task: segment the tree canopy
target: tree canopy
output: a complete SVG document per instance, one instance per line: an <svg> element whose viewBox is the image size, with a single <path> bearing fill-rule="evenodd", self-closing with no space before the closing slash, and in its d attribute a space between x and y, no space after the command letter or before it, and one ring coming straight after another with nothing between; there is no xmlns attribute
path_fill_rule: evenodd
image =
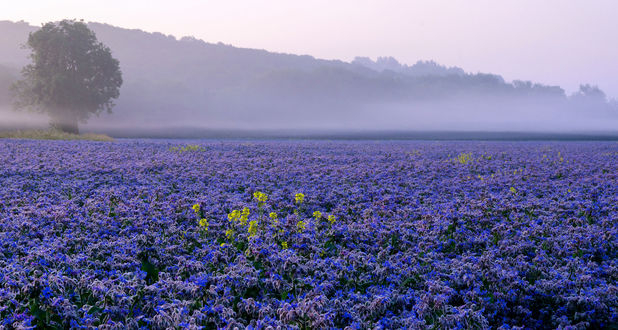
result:
<svg viewBox="0 0 618 330"><path fill-rule="evenodd" d="M60 22L44 24L40 30L30 33L26 45L31 51L30 58L32 62L22 69L23 78L12 87L17 97L16 107L49 113L52 127L71 133L78 133L78 122L86 122L92 114L97 115L103 111L111 112L114 105L113 101L119 97L119 91L122 84L122 77L118 60L112 57L111 50L99 41L84 22L71 20L64 20Z"/></svg>

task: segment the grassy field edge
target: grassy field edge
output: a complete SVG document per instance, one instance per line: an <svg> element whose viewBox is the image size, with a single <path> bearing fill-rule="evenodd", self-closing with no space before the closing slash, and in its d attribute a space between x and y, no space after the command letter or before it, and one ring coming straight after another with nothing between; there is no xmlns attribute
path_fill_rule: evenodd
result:
<svg viewBox="0 0 618 330"><path fill-rule="evenodd" d="M44 140L70 140L68 141L77 140L100 141L110 142L115 140L111 137L103 134L83 133L85 134L73 134L64 132L57 130L18 130L12 131L0 132L0 138L5 139L21 139Z"/></svg>

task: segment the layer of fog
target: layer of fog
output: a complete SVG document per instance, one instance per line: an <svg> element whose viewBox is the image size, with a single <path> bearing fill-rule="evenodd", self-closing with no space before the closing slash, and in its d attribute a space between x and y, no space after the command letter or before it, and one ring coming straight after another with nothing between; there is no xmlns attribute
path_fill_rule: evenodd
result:
<svg viewBox="0 0 618 330"><path fill-rule="evenodd" d="M179 40L162 34L122 29L102 24L90 24L99 39L109 47L120 62L125 82L113 113L93 117L80 130L112 133L191 129L216 130L324 131L401 131L410 130L557 132L618 132L618 103L612 101L599 89L585 85L575 95L567 95L559 86L547 86L524 81L506 82L499 75L466 73L462 68L448 67L429 61L421 61L412 65L404 65L391 58L378 59L358 58L350 63L315 59L309 56L270 53L262 50L243 49L221 44L210 44L191 38ZM24 51L19 46L35 28L24 23L0 22L0 128L47 127L48 118L44 115L10 111L9 87L19 76L19 68L28 62Z"/></svg>
<svg viewBox="0 0 618 330"><path fill-rule="evenodd" d="M346 132L361 131L443 131L479 131L552 132L617 132L618 123L615 114L585 116L578 112L559 108L541 107L532 100L529 104L509 105L485 105L481 100L464 102L432 102L404 104L369 104L352 108L324 108L316 109L306 106L298 105L302 110L291 114L285 107L267 112L267 108L251 107L240 107L223 111L194 111L176 112L173 108L145 118L131 116L130 112L122 112L120 106L113 115L105 114L92 118L89 123L81 125L81 130L118 134L134 131L151 132L182 128L212 130L320 131ZM18 112L8 109L0 109L0 128L48 128L48 116L24 112ZM253 113L247 114L249 108Z"/></svg>
<svg viewBox="0 0 618 330"><path fill-rule="evenodd" d="M34 114L29 112L19 111L15 111L10 107L0 107L0 129L18 129L31 128L35 129L48 127L48 120L47 116L39 114Z"/></svg>
<svg viewBox="0 0 618 330"><path fill-rule="evenodd" d="M615 114L587 116L572 110L539 106L533 101L518 105L508 104L487 105L480 101L457 102L457 103L437 101L405 104L370 104L347 108L341 106L334 108L315 108L299 105L294 113L285 108L248 106L235 108L229 108L225 111L214 111L176 113L173 118L163 114L141 119L125 116L121 121L105 116L92 120L86 127L97 131L142 129L147 130L184 127L198 129L249 130L287 131L291 130L310 131L400 131L412 130L419 131L480 131L555 132L618 132L618 121Z"/></svg>

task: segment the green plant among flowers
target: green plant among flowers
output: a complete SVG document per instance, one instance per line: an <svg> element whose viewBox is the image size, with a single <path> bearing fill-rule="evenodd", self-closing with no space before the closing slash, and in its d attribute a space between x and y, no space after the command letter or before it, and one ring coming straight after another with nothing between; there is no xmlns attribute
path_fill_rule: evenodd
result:
<svg viewBox="0 0 618 330"><path fill-rule="evenodd" d="M262 216L263 212L263 208L265 204L265 203L268 199L268 197L266 194L259 191L256 191L253 195L255 200L257 200L258 204L258 212L260 219Z"/></svg>
<svg viewBox="0 0 618 330"><path fill-rule="evenodd" d="M329 215L327 219L328 219L328 221L331 226L335 224L334 223L336 222L336 217L333 215Z"/></svg>
<svg viewBox="0 0 618 330"><path fill-rule="evenodd" d="M252 216L251 208L247 207L231 210L227 215L227 220L224 224L225 231L222 236L216 239L218 245L222 247L230 246L234 246L249 257L250 253L249 247L253 238L260 236L264 239L271 239L283 249L289 249L289 239L294 239L296 234L301 234L307 230L310 223L315 220L316 227L312 227L319 231L323 227L318 224L328 222L328 228L332 229L336 221L335 215L327 215L318 210L312 212L312 217L299 219L295 224L295 230L291 231L286 230L285 224L279 220L279 214L274 211L269 212L267 217L263 217L263 213L268 209L267 201L268 197L264 192L257 191L253 193L253 198L257 203L258 211L256 216ZM210 225L209 221L204 217L199 203L192 205L192 209L198 217L198 226L201 230L202 234L208 233ZM305 200L304 193L296 193L294 196L294 204L301 208ZM298 218L303 214L297 209L293 212ZM329 235L333 235L331 230Z"/></svg>
<svg viewBox="0 0 618 330"><path fill-rule="evenodd" d="M299 232L303 232L306 228L306 226L307 224L303 221L302 220L297 223L297 228Z"/></svg>
<svg viewBox="0 0 618 330"><path fill-rule="evenodd" d="M209 227L209 223L207 219L203 218L201 219L200 219L198 223L201 228L203 228L204 231L207 232Z"/></svg>
<svg viewBox="0 0 618 330"><path fill-rule="evenodd" d="M253 220L249 222L248 233L249 233L249 237L253 237L256 236L257 232L257 221L255 220Z"/></svg>
<svg viewBox="0 0 618 330"><path fill-rule="evenodd" d="M241 226L245 226L247 224L248 218L250 214L250 209L246 207L244 207L241 213L241 215L239 219Z"/></svg>
<svg viewBox="0 0 618 330"><path fill-rule="evenodd" d="M302 193L299 193L295 194L295 202L300 205L301 204L304 202L305 195Z"/></svg>
<svg viewBox="0 0 618 330"><path fill-rule="evenodd" d="M278 220L278 216L276 212L271 212L269 213L269 217L271 220L271 225L274 226L278 225L279 221Z"/></svg>
<svg viewBox="0 0 618 330"><path fill-rule="evenodd" d="M471 161L472 163L472 154L470 153L462 153L458 155L456 159L459 163L465 165L470 163Z"/></svg>
<svg viewBox="0 0 618 330"><path fill-rule="evenodd" d="M198 218L198 225L202 230L203 234L204 233L208 232L209 227L209 223L207 219L203 217L203 215L201 212L201 208L199 203L197 203L192 206L192 209L197 216Z"/></svg>
<svg viewBox="0 0 618 330"><path fill-rule="evenodd" d="M301 208L305 198L305 195L302 193L296 193L295 196L295 204L299 207L293 211L296 215L300 215L301 211Z"/></svg>
<svg viewBox="0 0 618 330"><path fill-rule="evenodd" d="M193 152L202 152L206 150L202 147L198 145L187 145L180 147L176 146L172 147L169 148L169 151L178 153Z"/></svg>

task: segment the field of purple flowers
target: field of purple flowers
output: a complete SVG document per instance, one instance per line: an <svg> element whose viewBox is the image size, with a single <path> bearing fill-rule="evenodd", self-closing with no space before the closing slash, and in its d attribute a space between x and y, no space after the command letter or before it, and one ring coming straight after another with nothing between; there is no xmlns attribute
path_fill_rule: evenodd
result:
<svg viewBox="0 0 618 330"><path fill-rule="evenodd" d="M263 142L165 141L67 142L0 140L0 319L3 327L44 327L165 328L170 327L217 328L281 326L285 328L508 328L609 327L618 323L618 143L494 142Z"/></svg>

